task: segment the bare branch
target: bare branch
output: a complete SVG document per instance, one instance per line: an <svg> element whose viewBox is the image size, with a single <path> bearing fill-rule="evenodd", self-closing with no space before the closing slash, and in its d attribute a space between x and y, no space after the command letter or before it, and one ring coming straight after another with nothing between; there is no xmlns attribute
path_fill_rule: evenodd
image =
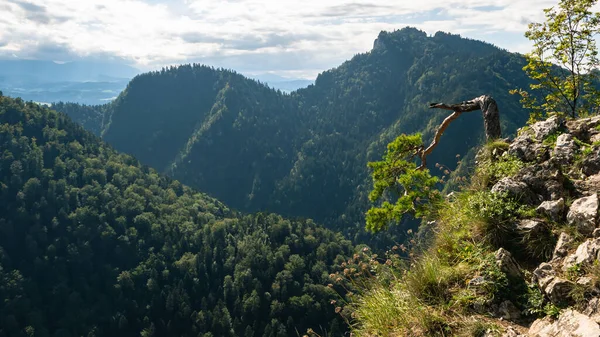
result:
<svg viewBox="0 0 600 337"><path fill-rule="evenodd" d="M421 164L418 168L420 171L426 167L426 156L430 154L437 145L442 135L446 129L452 121L459 117L462 112L460 111L454 111L450 116L446 117L442 123L438 128L431 144L425 149L419 152L419 156L421 160Z"/></svg>
<svg viewBox="0 0 600 337"><path fill-rule="evenodd" d="M499 113L496 102L491 96L483 95L468 101L450 105L443 103L431 103L429 107L454 111L453 113L445 119L437 129L432 142L426 149L422 149L416 152L421 160L421 164L418 168L420 171L426 167L426 158L438 144L441 137L451 122L460 116L464 112L469 112L477 110L481 110L483 114L486 138L489 140L500 138L501 134L501 128L499 118Z"/></svg>

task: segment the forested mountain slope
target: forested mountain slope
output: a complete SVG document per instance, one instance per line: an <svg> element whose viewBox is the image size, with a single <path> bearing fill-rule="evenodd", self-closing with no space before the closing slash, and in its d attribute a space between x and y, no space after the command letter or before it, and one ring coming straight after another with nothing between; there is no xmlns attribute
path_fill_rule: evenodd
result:
<svg viewBox="0 0 600 337"><path fill-rule="evenodd" d="M311 221L289 221L275 215L264 214L239 216L217 201L159 174L128 155L120 154L64 115L38 105L0 95L0 336L98 336L289 336L305 332L309 327L327 336L341 335L346 328L329 303L344 289L328 288L329 276L353 251L351 244L339 235L318 227Z"/></svg>
<svg viewBox="0 0 600 337"><path fill-rule="evenodd" d="M288 215L308 217L330 224L352 236L363 229L363 214L368 207L367 194L370 184L366 162L377 159L387 143L401 133L424 132L426 139L431 137L435 128L447 113L428 109L428 103L438 101L453 102L465 100L484 94L492 95L499 103L505 132L511 133L528 118L517 99L508 95L509 88L526 87L528 81L521 69L524 64L523 58L485 43L443 33L430 36L411 27L397 31L381 33L375 42L373 50L356 56L338 67L321 73L313 85L286 95L232 72L195 65L180 66L137 76L114 102L102 108L108 110L109 122L104 124L103 138L116 148L136 156L139 160L221 200L231 207L245 211L268 210ZM451 126L440 145L432 155L431 163L440 162L452 168L457 154L465 154L483 139L481 116L476 112L464 115Z"/></svg>

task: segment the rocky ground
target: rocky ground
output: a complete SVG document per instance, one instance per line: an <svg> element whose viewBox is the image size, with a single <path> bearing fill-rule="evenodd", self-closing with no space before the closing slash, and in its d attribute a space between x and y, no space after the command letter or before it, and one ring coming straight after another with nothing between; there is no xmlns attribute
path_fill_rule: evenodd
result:
<svg viewBox="0 0 600 337"><path fill-rule="evenodd" d="M550 227L558 238L551 254L540 264L517 263L509 251L501 248L496 253L497 263L505 273L538 285L554 313L533 322L522 322L520 312L508 301L501 304L497 311L503 320L506 331L503 336L510 337L522 336L551 337L583 336L600 337L600 232L598 215L600 183L600 116L569 121L556 116L520 130L517 137L510 143L507 153L520 159L527 164L516 176L503 178L493 186L492 192L507 193L537 208L537 216L519 220L518 229L529 234L532 241L545 230Z"/></svg>

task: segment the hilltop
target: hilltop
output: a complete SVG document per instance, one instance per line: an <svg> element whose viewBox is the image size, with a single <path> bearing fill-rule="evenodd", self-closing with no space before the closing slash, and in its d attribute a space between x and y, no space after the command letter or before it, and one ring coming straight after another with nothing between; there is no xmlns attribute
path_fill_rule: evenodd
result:
<svg viewBox="0 0 600 337"><path fill-rule="evenodd" d="M375 41L373 50L356 56L338 67L321 73L310 87L285 94L231 71L198 65L185 65L139 75L134 78L114 102L100 108L99 126L88 126L117 149L136 156L141 162L214 196L231 207L246 212L266 210L288 215L312 218L359 240L373 239L363 231L364 213L369 205L367 198L370 181L366 165L380 154L387 143L401 133L423 132L426 138L431 137L436 126L447 114L428 110L428 103L434 101L454 102L470 99L483 93L492 95L499 103L505 130L511 134L528 119L517 99L508 95L508 89L527 87L529 81L521 69L525 63L523 57L484 43L441 32L431 36L412 27L391 32L381 32ZM455 123L431 159L454 169L457 154L464 155L483 140L480 130L481 116L473 112ZM376 238L389 244L402 239L392 232ZM56 106L79 120L73 106Z"/></svg>

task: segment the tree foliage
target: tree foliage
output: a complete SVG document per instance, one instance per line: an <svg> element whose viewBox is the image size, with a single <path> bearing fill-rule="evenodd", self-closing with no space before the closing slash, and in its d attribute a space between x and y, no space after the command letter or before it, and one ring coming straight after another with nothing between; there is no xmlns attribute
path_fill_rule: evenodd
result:
<svg viewBox="0 0 600 337"><path fill-rule="evenodd" d="M427 168L419 168L413 160L423 145L421 134L407 135L402 134L387 146L387 150L382 161L371 162L367 165L372 169L373 189L369 195L370 202L375 202L381 199L387 199L379 206L375 206L368 210L366 217L366 228L371 231L379 231L388 227L389 223L400 222L405 214L409 213L419 217L426 215L431 208L440 197L439 191L434 188L440 179L431 175Z"/></svg>
<svg viewBox="0 0 600 337"><path fill-rule="evenodd" d="M324 229L309 220L288 220L273 214L239 215L216 200L193 190L142 165L134 158L117 152L67 117L36 104L0 96L0 337L141 336L289 336L311 328L322 335L341 336L346 328L330 302L346 292L343 288L328 287L329 275L342 269L340 264L353 254L353 246L340 235Z"/></svg>
<svg viewBox="0 0 600 337"><path fill-rule="evenodd" d="M584 114L597 113L600 105L600 93L597 89L599 61L595 38L600 28L600 13L591 13L591 7L596 4L598 0L560 0L559 5L544 10L546 21L541 23L531 23L525 36L534 43L532 51L526 55L528 63L523 69L535 82L530 85L531 92L541 92L543 99L540 101L525 90L520 89L511 91L521 95L521 101L525 108L531 109L531 116L532 120L538 119L548 113L568 114L572 117Z"/></svg>

